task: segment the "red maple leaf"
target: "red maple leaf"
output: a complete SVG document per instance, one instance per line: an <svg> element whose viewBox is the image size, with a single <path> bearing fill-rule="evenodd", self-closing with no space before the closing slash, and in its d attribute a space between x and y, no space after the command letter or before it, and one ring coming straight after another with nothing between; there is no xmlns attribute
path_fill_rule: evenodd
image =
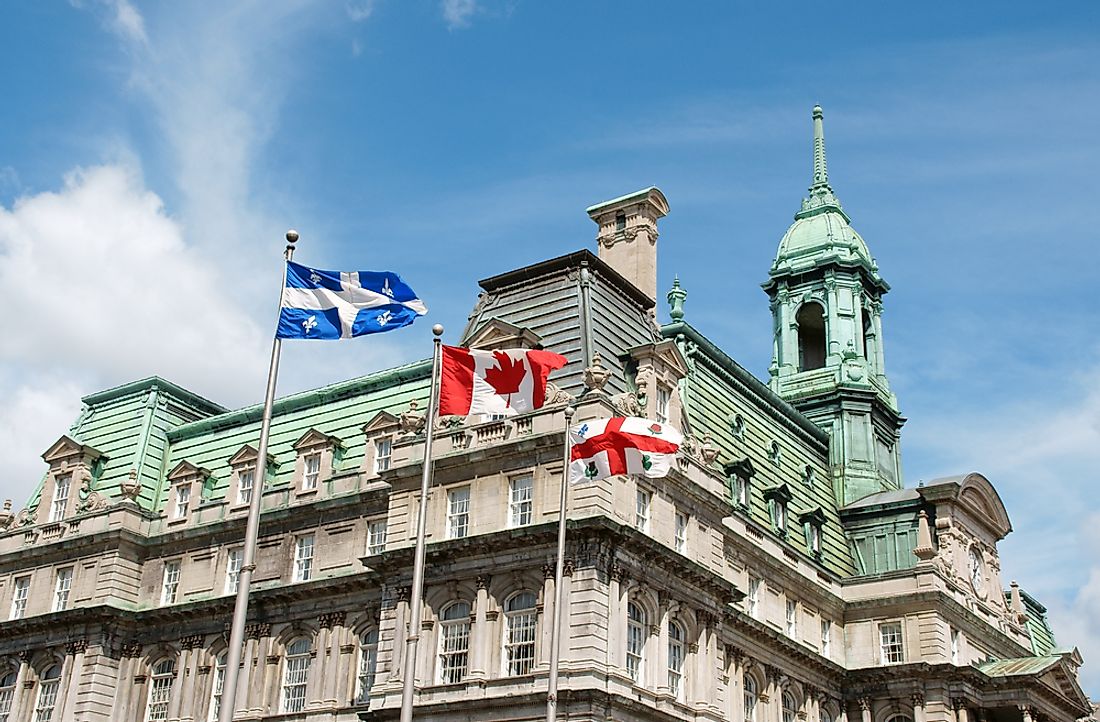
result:
<svg viewBox="0 0 1100 722"><path fill-rule="evenodd" d="M496 366L486 369L485 374L485 379L499 395L507 397L519 391L520 385L527 372L523 362L514 360L509 354L494 350L493 355L497 362ZM505 403L510 405L510 397Z"/></svg>

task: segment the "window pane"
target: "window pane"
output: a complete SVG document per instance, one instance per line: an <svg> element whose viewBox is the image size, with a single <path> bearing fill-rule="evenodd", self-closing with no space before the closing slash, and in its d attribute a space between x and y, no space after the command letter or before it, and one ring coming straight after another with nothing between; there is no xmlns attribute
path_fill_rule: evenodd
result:
<svg viewBox="0 0 1100 722"><path fill-rule="evenodd" d="M533 520L533 476L525 476L510 479L510 527L517 527L531 524Z"/></svg>
<svg viewBox="0 0 1100 722"><path fill-rule="evenodd" d="M469 515L470 486L449 490L448 495L448 538L461 538L468 535Z"/></svg>
<svg viewBox="0 0 1100 722"><path fill-rule="evenodd" d="M290 713L299 712L305 707L306 684L311 660L309 640L299 639L290 643L287 647L284 668L282 701L282 711Z"/></svg>

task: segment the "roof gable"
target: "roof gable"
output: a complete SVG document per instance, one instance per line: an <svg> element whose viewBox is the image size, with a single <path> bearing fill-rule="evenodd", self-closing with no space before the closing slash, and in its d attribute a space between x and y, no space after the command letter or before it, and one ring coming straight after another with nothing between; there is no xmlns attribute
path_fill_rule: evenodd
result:
<svg viewBox="0 0 1100 722"><path fill-rule="evenodd" d="M97 449L79 442L67 435L63 435L42 454L41 458L48 463L67 459L78 456L85 457L91 462L103 455Z"/></svg>
<svg viewBox="0 0 1100 722"><path fill-rule="evenodd" d="M344 445L338 437L324 433L311 426L292 446L295 450L300 451L321 446L331 446L335 448L340 448Z"/></svg>

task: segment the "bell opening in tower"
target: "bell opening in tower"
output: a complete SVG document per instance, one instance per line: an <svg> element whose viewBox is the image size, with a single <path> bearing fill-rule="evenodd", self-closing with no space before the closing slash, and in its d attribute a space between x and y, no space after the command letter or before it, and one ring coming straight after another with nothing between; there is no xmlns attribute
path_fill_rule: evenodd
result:
<svg viewBox="0 0 1100 722"><path fill-rule="evenodd" d="M824 311L821 305L811 302L803 305L799 310L796 316L798 331L799 359L799 371L806 371L823 368L826 360L826 339Z"/></svg>

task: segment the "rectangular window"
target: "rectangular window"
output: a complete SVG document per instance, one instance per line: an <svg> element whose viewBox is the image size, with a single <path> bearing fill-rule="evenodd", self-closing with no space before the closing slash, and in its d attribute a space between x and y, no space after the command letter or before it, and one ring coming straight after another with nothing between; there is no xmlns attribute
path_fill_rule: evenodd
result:
<svg viewBox="0 0 1100 722"><path fill-rule="evenodd" d="M760 619L760 599L762 580L758 578L750 577L748 587L748 593L746 597L747 607L747 612L749 616L755 619Z"/></svg>
<svg viewBox="0 0 1100 722"><path fill-rule="evenodd" d="M797 601L788 599L786 602L785 627L787 636L793 639L797 637L798 628L797 609Z"/></svg>
<svg viewBox="0 0 1100 722"><path fill-rule="evenodd" d="M181 565L179 561L168 561L165 565L163 574L161 604L166 605L174 604L177 600L181 569Z"/></svg>
<svg viewBox="0 0 1100 722"><path fill-rule="evenodd" d="M51 678L41 680L34 709L35 714L34 719L35 722L51 722L56 705L59 688L59 680L56 676Z"/></svg>
<svg viewBox="0 0 1100 722"><path fill-rule="evenodd" d="M178 519L185 518L188 512L191 493L191 488L189 484L184 484L175 487L175 496L173 512L173 518Z"/></svg>
<svg viewBox="0 0 1100 722"><path fill-rule="evenodd" d="M55 595L53 607L53 611L62 611L67 609L68 605L73 576L73 567L56 570Z"/></svg>
<svg viewBox="0 0 1100 722"><path fill-rule="evenodd" d="M656 422L663 424L667 424L669 420L669 412L670 392L666 387L658 385L656 396L655 411Z"/></svg>
<svg viewBox="0 0 1100 722"><path fill-rule="evenodd" d="M879 625L880 639L881 664L895 664L904 662L904 653L902 627L901 622L892 622Z"/></svg>
<svg viewBox="0 0 1100 722"><path fill-rule="evenodd" d="M469 527L470 486L448 490L447 533L447 537L453 539L467 536Z"/></svg>
<svg viewBox="0 0 1100 722"><path fill-rule="evenodd" d="M304 459L304 472L302 484L302 490L305 491L317 489L321 464L321 455L319 452L307 455Z"/></svg>
<svg viewBox="0 0 1100 722"><path fill-rule="evenodd" d="M509 526L518 527L531 524L533 520L533 476L521 476L510 479Z"/></svg>
<svg viewBox="0 0 1100 722"><path fill-rule="evenodd" d="M71 483L71 475L64 475L56 478L54 492L50 510L49 522L57 522L62 520L65 516Z"/></svg>
<svg viewBox="0 0 1100 722"><path fill-rule="evenodd" d="M294 568L294 574L293 578L295 582L303 582L312 579L312 565L314 553L314 535L305 535L297 538L296 542Z"/></svg>
<svg viewBox="0 0 1100 722"><path fill-rule="evenodd" d="M650 492L640 489L636 489L636 510L634 527L640 531L648 533L651 496Z"/></svg>
<svg viewBox="0 0 1100 722"><path fill-rule="evenodd" d="M238 480L238 491L237 500L238 504L249 504L251 501L255 477L255 471L251 469L239 471Z"/></svg>
<svg viewBox="0 0 1100 722"><path fill-rule="evenodd" d="M736 492L736 501L739 506L747 509L749 505L750 495L750 482L748 478L743 476L735 476Z"/></svg>
<svg viewBox="0 0 1100 722"><path fill-rule="evenodd" d="M951 662L958 666L960 657L960 634L959 630L951 628L950 631L950 648Z"/></svg>
<svg viewBox="0 0 1100 722"><path fill-rule="evenodd" d="M810 522L807 526L807 539L809 550L812 554L817 555L821 554L821 528L815 523Z"/></svg>
<svg viewBox="0 0 1100 722"><path fill-rule="evenodd" d="M224 594L236 594L238 590L239 578L243 557L243 548L229 549L227 553L226 573L224 589Z"/></svg>
<svg viewBox="0 0 1100 722"><path fill-rule="evenodd" d="M392 440L389 436L376 439L374 443L375 452L374 471L377 473L390 469L392 454Z"/></svg>
<svg viewBox="0 0 1100 722"><path fill-rule="evenodd" d="M388 527L387 520L383 519L374 521L368 523L368 540L367 553L369 555L382 553L386 548Z"/></svg>
<svg viewBox="0 0 1100 722"><path fill-rule="evenodd" d="M831 647L832 625L831 620L822 619L820 623L820 634L821 632L820 648L822 656L829 658L831 657Z"/></svg>
<svg viewBox="0 0 1100 722"><path fill-rule="evenodd" d="M21 619L25 616L27 601L29 594L30 576L25 576L14 580L12 604L10 614L10 619Z"/></svg>
<svg viewBox="0 0 1100 722"><path fill-rule="evenodd" d="M0 722L8 722L11 711L14 695L15 673L9 673L4 677L0 678Z"/></svg>
<svg viewBox="0 0 1100 722"><path fill-rule="evenodd" d="M687 539L689 518L687 514L683 512L677 511L675 515L674 547L677 552L684 553L687 547Z"/></svg>

